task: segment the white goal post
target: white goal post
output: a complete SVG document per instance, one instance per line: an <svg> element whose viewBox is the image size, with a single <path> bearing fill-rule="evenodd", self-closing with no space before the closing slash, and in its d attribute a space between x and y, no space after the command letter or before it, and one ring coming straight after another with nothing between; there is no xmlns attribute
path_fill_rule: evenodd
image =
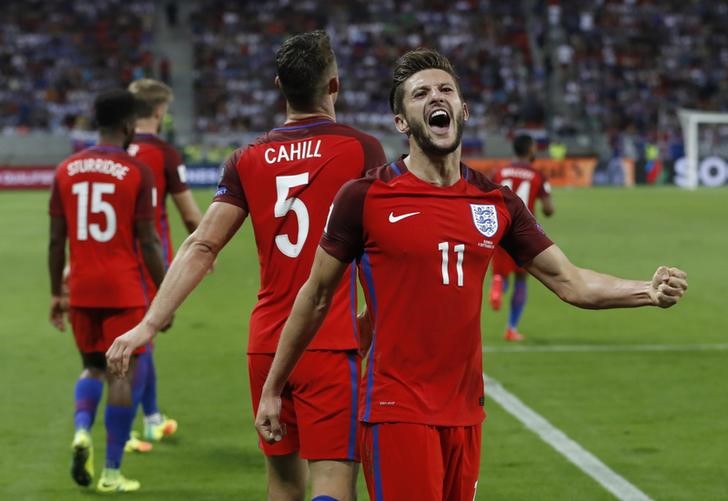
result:
<svg viewBox="0 0 728 501"><path fill-rule="evenodd" d="M678 115L682 130L683 139L685 154L685 170L683 173L682 180L676 184L689 189L696 189L699 185L700 148L699 133L698 129L700 125L711 124L725 124L728 128L728 113L697 111L699 110L679 109Z"/></svg>

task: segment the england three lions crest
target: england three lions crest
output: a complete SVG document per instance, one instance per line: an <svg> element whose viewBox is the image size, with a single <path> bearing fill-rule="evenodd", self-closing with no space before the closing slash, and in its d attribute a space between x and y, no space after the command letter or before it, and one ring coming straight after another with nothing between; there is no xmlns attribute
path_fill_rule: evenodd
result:
<svg viewBox="0 0 728 501"><path fill-rule="evenodd" d="M474 224L478 231L485 236L489 238L496 234L498 227L498 220L496 206L492 204L470 204Z"/></svg>

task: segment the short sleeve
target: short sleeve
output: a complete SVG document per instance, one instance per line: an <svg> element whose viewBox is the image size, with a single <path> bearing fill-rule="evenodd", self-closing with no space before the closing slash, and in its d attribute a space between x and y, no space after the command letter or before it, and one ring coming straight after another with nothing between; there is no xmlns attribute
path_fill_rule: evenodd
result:
<svg viewBox="0 0 728 501"><path fill-rule="evenodd" d="M188 190L186 168L180 155L173 147L169 146L164 149L164 172L167 182L166 186L169 193L176 194Z"/></svg>
<svg viewBox="0 0 728 501"><path fill-rule="evenodd" d="M57 177L54 178L51 188L51 192L49 206L49 214L52 216L63 217L65 212L63 206Z"/></svg>
<svg viewBox="0 0 728 501"><path fill-rule="evenodd" d="M343 262L350 262L360 256L364 248L363 214L364 202L368 189L372 184L371 178L348 181L339 191L334 200L324 232L319 245L330 255Z"/></svg>
<svg viewBox="0 0 728 501"><path fill-rule="evenodd" d="M150 168L143 164L137 163L136 165L140 172L140 182L138 194L136 202L135 213L135 219L153 219L155 215L154 211L156 199L153 173Z"/></svg>
<svg viewBox="0 0 728 501"><path fill-rule="evenodd" d="M529 262L546 248L550 247L553 243L545 234L542 228L522 201L508 188L500 190L504 197L504 201L511 218L511 224L500 242L501 247L521 266Z"/></svg>
<svg viewBox="0 0 728 501"><path fill-rule="evenodd" d="M239 207L249 213L248 203L244 191L238 170L238 165L241 160L244 150L238 149L229 156L222 165L221 170L221 178L216 191L213 201L218 202L225 202Z"/></svg>
<svg viewBox="0 0 728 501"><path fill-rule="evenodd" d="M370 171L387 163L386 155L380 142L376 138L366 135L361 142L364 154L364 164L362 174L363 176Z"/></svg>

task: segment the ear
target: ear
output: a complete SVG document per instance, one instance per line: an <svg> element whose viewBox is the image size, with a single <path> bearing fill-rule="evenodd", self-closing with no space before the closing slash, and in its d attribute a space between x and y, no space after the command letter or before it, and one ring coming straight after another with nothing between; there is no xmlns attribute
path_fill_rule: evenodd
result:
<svg viewBox="0 0 728 501"><path fill-rule="evenodd" d="M464 121L467 121L469 117L469 109L466 103L463 103L463 113Z"/></svg>
<svg viewBox="0 0 728 501"><path fill-rule="evenodd" d="M405 134L409 135L410 129L409 125L407 121L402 114L398 114L394 116L394 122L395 126L399 132Z"/></svg>
<svg viewBox="0 0 728 501"><path fill-rule="evenodd" d="M340 81L338 77L333 77L329 80L328 85L328 93L331 94L335 94L339 92L340 88Z"/></svg>
<svg viewBox="0 0 728 501"><path fill-rule="evenodd" d="M281 82L278 76L276 74L274 81L274 83L277 89L281 89Z"/></svg>

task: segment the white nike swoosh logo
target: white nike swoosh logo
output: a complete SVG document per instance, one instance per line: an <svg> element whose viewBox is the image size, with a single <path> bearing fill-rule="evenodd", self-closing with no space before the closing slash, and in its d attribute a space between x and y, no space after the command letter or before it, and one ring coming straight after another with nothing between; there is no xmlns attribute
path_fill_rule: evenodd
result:
<svg viewBox="0 0 728 501"><path fill-rule="evenodd" d="M407 213L396 216L391 212L390 211L389 218L389 222L391 223L395 223L400 221L404 219L421 213L422 212L415 212Z"/></svg>

